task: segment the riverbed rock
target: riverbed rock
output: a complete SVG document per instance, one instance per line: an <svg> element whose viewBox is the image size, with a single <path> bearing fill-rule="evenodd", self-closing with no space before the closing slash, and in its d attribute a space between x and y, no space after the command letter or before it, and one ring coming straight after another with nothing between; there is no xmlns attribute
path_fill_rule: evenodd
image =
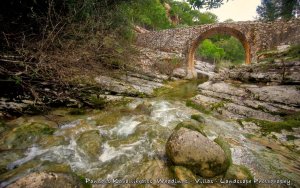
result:
<svg viewBox="0 0 300 188"><path fill-rule="evenodd" d="M184 78L186 75L186 70L183 68L176 68L175 70L174 68L173 75L175 77L180 78Z"/></svg>
<svg viewBox="0 0 300 188"><path fill-rule="evenodd" d="M100 156L101 147L102 141L102 139L98 131L96 130L92 130L84 132L83 132L76 141L79 147L83 152L86 156L87 156L92 160L97 160L97 157Z"/></svg>
<svg viewBox="0 0 300 188"><path fill-rule="evenodd" d="M208 81L198 86L199 94L192 99L196 103L212 110L213 110L226 117L234 119L245 118L253 118L274 121L281 121L281 115L299 111L300 101L300 94L298 86L288 85L283 85L269 86L263 85L261 86L253 84L245 84L228 81L222 81L218 82Z"/></svg>
<svg viewBox="0 0 300 188"><path fill-rule="evenodd" d="M200 78L212 78L215 74L214 69L215 71L215 65L207 62L197 60L196 62L195 60L195 68L197 73L197 77Z"/></svg>
<svg viewBox="0 0 300 188"><path fill-rule="evenodd" d="M284 83L293 84L300 84L300 73L299 75L300 67L300 61L296 61L288 62L280 61L278 62L270 62L266 63L252 64L251 66L245 65L240 66L233 69L227 69L226 72L221 75L217 74L212 77L212 80L218 81L223 80L237 80L248 83L268 83L272 85L276 85Z"/></svg>
<svg viewBox="0 0 300 188"><path fill-rule="evenodd" d="M195 173L200 175L203 177L213 177L222 173L226 171L227 167L225 154L221 147L215 143L216 142L211 141L200 133L186 128L181 128L174 132L169 138L166 145L166 153L168 157L175 165L184 166L190 169Z"/></svg>
<svg viewBox="0 0 300 188"><path fill-rule="evenodd" d="M28 188L47 187L54 187L75 188L80 188L85 187L81 184L79 179L73 176L65 174L57 173L51 173L39 172L41 173L35 172L21 178L15 182L7 186L7 188L20 188L24 187Z"/></svg>
<svg viewBox="0 0 300 188"><path fill-rule="evenodd" d="M122 81L111 77L105 76L99 76L95 78L95 80L100 86L104 88L104 90L116 93L123 94L135 94L139 92L136 90L130 85Z"/></svg>

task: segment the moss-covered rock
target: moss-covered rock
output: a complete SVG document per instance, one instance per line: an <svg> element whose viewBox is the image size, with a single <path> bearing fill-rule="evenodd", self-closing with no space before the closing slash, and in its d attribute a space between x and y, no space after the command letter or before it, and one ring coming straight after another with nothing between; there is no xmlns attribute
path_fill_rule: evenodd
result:
<svg viewBox="0 0 300 188"><path fill-rule="evenodd" d="M205 122L204 118L199 114L193 114L192 116L191 114L191 119L193 119L201 123Z"/></svg>
<svg viewBox="0 0 300 188"><path fill-rule="evenodd" d="M24 157L23 150L7 150L3 151L0 151L1 152L0 156L1 154L0 167L0 175L6 173L8 171L7 166L9 164L23 157Z"/></svg>
<svg viewBox="0 0 300 188"><path fill-rule="evenodd" d="M40 161L35 160L31 160L19 166L14 166L14 168L13 169L6 172L0 175L0 182L3 182L8 180L14 177L17 177L18 175L28 173L29 170L37 170L37 166L38 166Z"/></svg>
<svg viewBox="0 0 300 188"><path fill-rule="evenodd" d="M74 108L70 110L69 113L71 115L84 115L86 113L84 109L80 108Z"/></svg>
<svg viewBox="0 0 300 188"><path fill-rule="evenodd" d="M92 131L87 131L81 134L77 140L78 141L76 141L79 147L84 153L87 156L92 160L97 160L97 158L100 154L101 149L102 139L97 130L90 130Z"/></svg>
<svg viewBox="0 0 300 188"><path fill-rule="evenodd" d="M204 186L198 185L195 182L197 178L197 177L192 171L185 167L181 166L173 166L172 169L175 175L176 179L181 180L179 181L185 182L187 181L191 183L186 184L182 184L182 186L180 187L187 188L199 188Z"/></svg>
<svg viewBox="0 0 300 188"><path fill-rule="evenodd" d="M186 106L191 107L197 110L206 114L210 114L211 112L211 110L200 104L199 104L192 100L187 100L186 102Z"/></svg>
<svg viewBox="0 0 300 188"><path fill-rule="evenodd" d="M33 122L35 123L31 123L23 125L22 125L14 129L6 135L0 141L0 145L3 147L0 149L23 149L28 147L39 141L43 136L47 135L51 135L54 133L55 129L45 124L39 123Z"/></svg>
<svg viewBox="0 0 300 188"><path fill-rule="evenodd" d="M39 141L39 145L45 148L49 148L55 146L63 145L68 143L67 139L66 141L64 137L65 136L56 136L48 135L44 135Z"/></svg>
<svg viewBox="0 0 300 188"><path fill-rule="evenodd" d="M225 179L232 180L251 180L252 183L253 183L253 177L250 170L246 167L242 165L236 165L232 164L228 169L225 175ZM254 187L254 184L242 184L243 183L237 185L245 187Z"/></svg>
<svg viewBox="0 0 300 188"><path fill-rule="evenodd" d="M183 127L188 129L196 131L202 134L202 135L206 136L206 135L203 130L204 129L204 125L197 123L199 122L193 121L184 121L178 124L177 125L175 128L175 130L178 130Z"/></svg>
<svg viewBox="0 0 300 188"><path fill-rule="evenodd" d="M7 128L4 122L5 121L0 120L0 135L5 131L6 131Z"/></svg>
<svg viewBox="0 0 300 188"><path fill-rule="evenodd" d="M262 120L251 118L244 119L244 121L251 122L255 123L255 124L261 128L261 130L264 134L268 134L271 132L281 132L282 130L293 131L293 128L299 128L300 126L300 115L299 113L295 113L295 114L287 116L284 117L284 121L280 121L274 122L272 121Z"/></svg>
<svg viewBox="0 0 300 188"><path fill-rule="evenodd" d="M227 169L228 165L226 162L226 156L224 152L220 146L207 138L200 133L183 127L179 128L181 129L175 131L169 138L166 145L166 153L168 157L173 163L173 164L186 167L195 173L204 177L214 177L225 172Z"/></svg>
<svg viewBox="0 0 300 188"><path fill-rule="evenodd" d="M232 166L232 157L231 153L230 146L222 137L219 137L215 139L214 142L218 144L221 147L225 154L226 160L225 159L225 163L224 167L225 165L227 169L231 164Z"/></svg>
<svg viewBox="0 0 300 188"><path fill-rule="evenodd" d="M45 161L44 163L43 161L43 166L41 168L42 171L48 172L51 173L49 172L60 173L71 173L72 171L71 167L67 164L59 163L54 163L49 161Z"/></svg>

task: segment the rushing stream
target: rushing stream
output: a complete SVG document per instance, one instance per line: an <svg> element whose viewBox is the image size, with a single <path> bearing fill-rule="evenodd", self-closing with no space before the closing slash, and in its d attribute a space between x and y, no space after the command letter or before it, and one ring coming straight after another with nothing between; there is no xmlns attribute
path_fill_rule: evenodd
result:
<svg viewBox="0 0 300 188"><path fill-rule="evenodd" d="M160 92L158 97L149 99L135 99L125 105L119 105L103 110L94 110L86 115L68 115L68 109L58 109L45 116L22 117L6 123L10 128L1 131L0 149L0 187L4 187L21 177L35 171L48 171L70 173L75 173L79 176L93 180L103 180L103 182L114 179L170 179L174 178L170 169L167 165L167 160L165 156L165 143L177 124L190 118L192 114L200 114L204 119L206 125L204 131L211 140L221 135L227 140L231 147L233 163L242 164L249 168L256 179L280 179L291 180L296 186L300 186L300 163L299 154L290 150L273 140L257 136L257 130L250 127L242 127L235 121L226 121L200 112L185 105L185 100L196 94L197 82L181 82L169 85L175 88ZM27 134L23 139L20 126L33 124L42 123L54 128L50 135L45 127L43 134L22 130ZM110 186L112 184L102 184Z"/></svg>

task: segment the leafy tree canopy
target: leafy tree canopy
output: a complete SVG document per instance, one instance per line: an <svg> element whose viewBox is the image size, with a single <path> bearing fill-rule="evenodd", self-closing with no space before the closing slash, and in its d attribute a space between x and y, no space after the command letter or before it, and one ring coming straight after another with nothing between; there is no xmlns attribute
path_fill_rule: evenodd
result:
<svg viewBox="0 0 300 188"><path fill-rule="evenodd" d="M191 4L193 8L198 8L196 9L204 8L208 9L217 8L221 6L223 4L224 0L187 0L189 4L190 3ZM227 1L229 0L225 0Z"/></svg>
<svg viewBox="0 0 300 188"><path fill-rule="evenodd" d="M279 18L286 19L290 19L296 16L300 11L300 1L298 0L262 0L260 6L258 6L256 10L259 16L259 19L269 21L273 21Z"/></svg>
<svg viewBox="0 0 300 188"><path fill-rule="evenodd" d="M212 13L208 12L201 13L200 11L193 9L192 8L189 4L185 2L169 1L169 3L171 6L171 13L170 11L171 16L178 17L180 26L181 25L190 25L188 26L194 25L198 25L205 24L214 23L218 22L218 19L216 15Z"/></svg>

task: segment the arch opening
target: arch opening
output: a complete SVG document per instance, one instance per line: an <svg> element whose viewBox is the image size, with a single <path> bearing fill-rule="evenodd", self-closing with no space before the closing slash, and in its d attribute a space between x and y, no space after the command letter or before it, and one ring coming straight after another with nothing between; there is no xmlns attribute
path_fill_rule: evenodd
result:
<svg viewBox="0 0 300 188"><path fill-rule="evenodd" d="M246 37L243 33L236 29L228 27L215 27L210 29L209 29L199 34L197 38L193 40L191 44L189 45L187 57L187 78L193 78L197 77L197 75L194 66L195 52L201 42L208 38L212 37L212 36L221 34L222 35L227 35L232 36L240 41L244 49L245 57L245 61L246 65L251 63L250 45L246 38Z"/></svg>

